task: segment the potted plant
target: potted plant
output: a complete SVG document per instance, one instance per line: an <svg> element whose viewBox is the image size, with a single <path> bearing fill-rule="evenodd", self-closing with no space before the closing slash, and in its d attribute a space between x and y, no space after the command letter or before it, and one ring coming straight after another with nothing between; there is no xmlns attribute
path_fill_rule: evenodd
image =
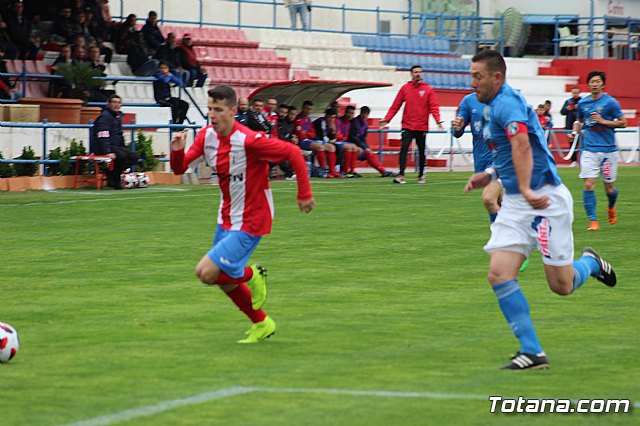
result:
<svg viewBox="0 0 640 426"><path fill-rule="evenodd" d="M9 189L8 184L8 178L10 178L14 175L13 164L9 163L0 162L0 191L5 191ZM1 151L0 153L0 159L4 159Z"/></svg>
<svg viewBox="0 0 640 426"><path fill-rule="evenodd" d="M34 175L37 171L38 167L37 163L15 163L13 167L16 175L16 177L10 179L8 185L10 191L24 191L32 189L41 189L41 182L40 177L34 177ZM30 145L23 148L22 154L15 159L24 160L36 160L35 152Z"/></svg>

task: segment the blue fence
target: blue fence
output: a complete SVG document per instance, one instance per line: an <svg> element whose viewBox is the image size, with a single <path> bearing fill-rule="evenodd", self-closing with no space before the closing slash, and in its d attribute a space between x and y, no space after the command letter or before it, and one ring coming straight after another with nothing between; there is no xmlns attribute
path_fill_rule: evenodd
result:
<svg viewBox="0 0 640 426"><path fill-rule="evenodd" d="M49 123L46 119L39 123L26 123L0 122L0 127L17 128L29 128L42 129L42 141L41 148L43 155L41 159L33 160L9 159L0 159L0 163L35 163L44 165L43 175L48 175L48 164L57 164L60 160L49 160L47 149L47 129L87 129L88 133L88 141L91 141L92 137L91 130L93 126L91 121L89 124L71 124ZM137 124L132 120L130 124L123 124L123 130L130 130L131 149L135 151L135 131L141 129L169 129L169 141L171 141L173 132L179 130L192 129L194 137L201 126L197 125L174 124L170 122L167 124ZM169 158L161 158L160 162L168 162ZM170 145L167 150L170 152Z"/></svg>

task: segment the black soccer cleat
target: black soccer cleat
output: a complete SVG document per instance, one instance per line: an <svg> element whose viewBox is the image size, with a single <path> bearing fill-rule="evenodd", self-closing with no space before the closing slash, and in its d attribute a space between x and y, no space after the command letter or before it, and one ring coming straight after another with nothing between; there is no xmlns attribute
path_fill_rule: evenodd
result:
<svg viewBox="0 0 640 426"><path fill-rule="evenodd" d="M582 249L582 256L588 256L593 258L598 262L600 269L599 274L593 276L595 278L606 285L610 287L614 287L617 283L616 273L612 267L608 262L601 258L599 254L591 247L586 247Z"/></svg>
<svg viewBox="0 0 640 426"><path fill-rule="evenodd" d="M524 353L518 351L511 359L510 363L503 366L499 369L508 370L530 370L545 369L549 368L549 362L544 351L537 355L532 354Z"/></svg>

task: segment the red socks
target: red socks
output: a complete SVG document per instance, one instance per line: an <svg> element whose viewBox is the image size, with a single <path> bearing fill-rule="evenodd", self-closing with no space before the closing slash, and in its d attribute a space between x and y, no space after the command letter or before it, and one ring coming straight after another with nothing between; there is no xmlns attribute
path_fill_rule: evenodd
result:
<svg viewBox="0 0 640 426"><path fill-rule="evenodd" d="M246 284L242 283L237 288L230 292L225 293L239 309L242 312L254 323L262 322L266 318L266 314L262 309L256 310L252 309L251 292Z"/></svg>
<svg viewBox="0 0 640 426"><path fill-rule="evenodd" d="M320 168L326 169L327 167L326 159L325 155L325 151L317 151L316 153L316 157Z"/></svg>
<svg viewBox="0 0 640 426"><path fill-rule="evenodd" d="M377 157L373 152L369 151L365 151L365 158L370 165L378 171L378 172L383 173L386 171L381 165Z"/></svg>
<svg viewBox="0 0 640 426"><path fill-rule="evenodd" d="M245 267L244 270L243 276L239 278L233 278L223 272L221 272L215 282L215 284L220 285L232 285L245 283L253 277L253 270L249 267Z"/></svg>
<svg viewBox="0 0 640 426"><path fill-rule="evenodd" d="M355 170L356 168L359 155L360 154L356 151L355 151L351 153L353 155L351 156L350 171L351 173L355 173Z"/></svg>
<svg viewBox="0 0 640 426"><path fill-rule="evenodd" d="M325 151L328 160L328 164L329 174L332 175L338 174L337 173L335 168L336 164L336 152L331 152Z"/></svg>

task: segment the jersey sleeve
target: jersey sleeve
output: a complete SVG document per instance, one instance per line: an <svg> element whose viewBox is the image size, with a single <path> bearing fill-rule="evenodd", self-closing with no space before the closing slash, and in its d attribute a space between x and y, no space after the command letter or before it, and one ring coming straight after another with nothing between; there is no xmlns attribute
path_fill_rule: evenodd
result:
<svg viewBox="0 0 640 426"><path fill-rule="evenodd" d="M613 119L617 119L622 117L624 114L621 109L621 107L619 103L616 99L612 98L610 98L609 109L609 111Z"/></svg>
<svg viewBox="0 0 640 426"><path fill-rule="evenodd" d="M205 127L199 131L193 143L185 155L185 150L171 151L170 156L170 164L174 174L179 175L184 173L192 162L204 154L204 143L208 127Z"/></svg>
<svg viewBox="0 0 640 426"><path fill-rule="evenodd" d="M453 132L454 137L459 138L464 134L464 130L466 126L470 123L471 119L471 112L468 101L466 96L460 104L457 112L456 117L463 117L463 124L460 130Z"/></svg>
<svg viewBox="0 0 640 426"><path fill-rule="evenodd" d="M257 133L252 141L245 145L246 150L260 160L275 163L279 163L285 161L289 162L296 175L298 188L298 193L297 198L300 200L306 200L312 198L312 193L306 163L301 151L297 146L274 137L268 138L261 133Z"/></svg>

